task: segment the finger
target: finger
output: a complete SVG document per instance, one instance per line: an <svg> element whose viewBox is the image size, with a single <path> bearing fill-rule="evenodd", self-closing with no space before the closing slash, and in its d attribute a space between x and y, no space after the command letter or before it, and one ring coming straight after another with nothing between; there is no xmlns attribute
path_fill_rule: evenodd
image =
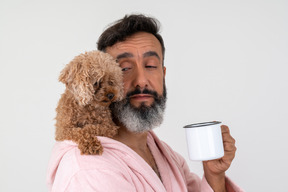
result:
<svg viewBox="0 0 288 192"><path fill-rule="evenodd" d="M236 155L230 154L229 155L223 156L220 161L222 163L228 167L230 167L230 166L232 163L235 156Z"/></svg>
<svg viewBox="0 0 288 192"><path fill-rule="evenodd" d="M221 130L222 134L225 133L230 133L229 127L226 125L221 125Z"/></svg>
<svg viewBox="0 0 288 192"><path fill-rule="evenodd" d="M235 144L235 139L231 136L230 131L228 126L224 125L223 126L222 124L221 129L222 134L223 142L230 142Z"/></svg>
<svg viewBox="0 0 288 192"><path fill-rule="evenodd" d="M235 157L236 153L236 148L232 149L234 150L228 151L224 151L224 155L221 159L220 161L224 162L225 164L229 164L229 166Z"/></svg>
<svg viewBox="0 0 288 192"><path fill-rule="evenodd" d="M231 152L232 152L237 150L237 147L232 143L225 142L223 143L224 149L224 151Z"/></svg>
<svg viewBox="0 0 288 192"><path fill-rule="evenodd" d="M237 149L235 145L236 141L231 135L230 132L229 127L225 125L222 125L221 127L223 143L224 150L224 154L225 160L227 157L227 161L229 159L234 159L235 155Z"/></svg>
<svg viewBox="0 0 288 192"><path fill-rule="evenodd" d="M237 146L236 148L235 144L226 142L225 144L224 142L224 156L222 158L223 161L228 162L232 162L232 161L234 158L236 154Z"/></svg>
<svg viewBox="0 0 288 192"><path fill-rule="evenodd" d="M222 158L223 160L228 161L232 161L234 158L235 157L237 148L235 147L233 150L229 151L224 151L224 156Z"/></svg>
<svg viewBox="0 0 288 192"><path fill-rule="evenodd" d="M226 133L224 134L222 134L223 143L227 143L225 142L230 143L231 143L235 145L236 141L230 134Z"/></svg>

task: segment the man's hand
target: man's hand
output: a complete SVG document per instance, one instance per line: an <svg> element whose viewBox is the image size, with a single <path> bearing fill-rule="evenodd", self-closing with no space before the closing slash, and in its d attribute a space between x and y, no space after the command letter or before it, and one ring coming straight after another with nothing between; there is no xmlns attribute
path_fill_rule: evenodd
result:
<svg viewBox="0 0 288 192"><path fill-rule="evenodd" d="M224 155L222 158L214 160L207 161L203 161L204 173L205 177L207 181L211 187L215 192L224 192L226 191L225 182L225 172L230 166L235 156L236 151L235 140L230 134L230 132L228 126L222 124L221 128L223 141L224 149Z"/></svg>

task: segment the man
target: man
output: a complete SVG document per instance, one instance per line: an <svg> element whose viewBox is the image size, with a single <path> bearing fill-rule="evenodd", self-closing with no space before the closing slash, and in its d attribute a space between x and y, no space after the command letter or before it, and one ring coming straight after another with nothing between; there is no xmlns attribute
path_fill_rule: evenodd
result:
<svg viewBox="0 0 288 192"><path fill-rule="evenodd" d="M131 15L125 17L106 29L100 37L98 43L98 49L112 55L122 68L123 73L125 100L110 105L115 123L120 126L119 133L112 139L99 137L104 149L103 156L83 156L70 153L71 149L78 150L74 143L61 144L58 148L58 154L49 177L49 186L52 191L145 191L176 191L240 191L242 190L226 177L225 173L234 158L236 150L235 141L231 135L227 126L222 126L222 131L225 154L221 159L203 162L204 176L202 180L196 175L190 172L185 160L165 143L159 140L152 130L161 124L166 102L166 94L165 79L166 69L164 62L165 46L160 34L157 20L143 15Z"/></svg>

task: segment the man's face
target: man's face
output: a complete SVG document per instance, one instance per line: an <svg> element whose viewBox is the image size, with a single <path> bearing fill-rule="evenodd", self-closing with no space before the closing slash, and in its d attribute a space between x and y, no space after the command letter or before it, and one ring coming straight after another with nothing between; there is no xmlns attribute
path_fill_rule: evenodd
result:
<svg viewBox="0 0 288 192"><path fill-rule="evenodd" d="M146 90L155 91L158 95L162 96L163 94L164 80L166 69L163 65L163 58L162 51L160 43L155 36L149 33L143 32L139 32L127 38L124 42L119 42L110 47L106 48L106 52L113 56L116 59L123 71L124 90L124 94L126 95L136 90L137 89L142 91L146 89ZM152 94L148 94L144 93L133 94L129 96L129 100L131 105L137 108L141 106L141 105L150 106L154 103L155 99Z"/></svg>
<svg viewBox="0 0 288 192"><path fill-rule="evenodd" d="M119 102L112 103L110 107L115 117L131 132L143 132L148 131L158 126L162 123L166 100L166 90L164 80L166 69L163 65L163 57L160 42L151 34L143 32L139 32L128 38L123 42L119 42L112 46L107 48L106 52L112 55L116 59L123 71L124 89L125 99Z"/></svg>

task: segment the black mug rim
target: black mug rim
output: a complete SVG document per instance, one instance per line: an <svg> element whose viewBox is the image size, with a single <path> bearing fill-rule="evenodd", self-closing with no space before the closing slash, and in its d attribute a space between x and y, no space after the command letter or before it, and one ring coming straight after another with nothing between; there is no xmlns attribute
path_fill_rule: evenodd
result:
<svg viewBox="0 0 288 192"><path fill-rule="evenodd" d="M222 123L219 121L209 121L211 122L206 122L198 123L190 124L183 127L184 128L192 128L201 127L214 125Z"/></svg>

